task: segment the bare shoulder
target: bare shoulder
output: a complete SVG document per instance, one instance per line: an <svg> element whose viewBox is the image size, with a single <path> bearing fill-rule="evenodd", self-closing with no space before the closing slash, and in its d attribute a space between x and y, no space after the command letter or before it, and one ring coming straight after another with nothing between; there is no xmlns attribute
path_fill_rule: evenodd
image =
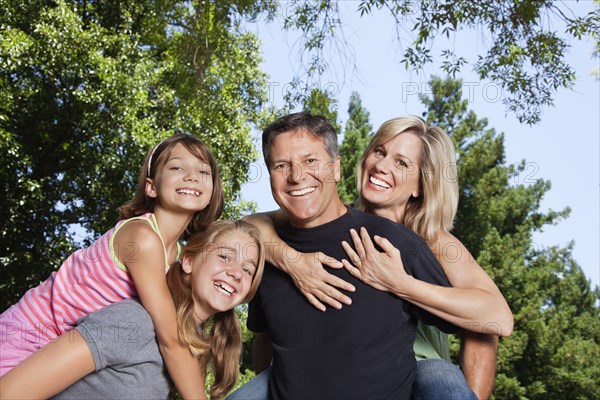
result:
<svg viewBox="0 0 600 400"><path fill-rule="evenodd" d="M441 230L436 233L436 236L434 240L427 243L434 254L442 254L449 251L453 249L462 251L467 250L463 244L460 240L450 233L443 230Z"/></svg>
<svg viewBox="0 0 600 400"><path fill-rule="evenodd" d="M161 239L147 221L141 220L134 220L128 222L119 229L115 236L114 241L115 247L119 248L124 250L134 248L141 251L148 252L156 251L162 253L163 245Z"/></svg>
<svg viewBox="0 0 600 400"><path fill-rule="evenodd" d="M450 233L446 231L442 230L440 230L436 235L436 237L435 242L439 243L441 245L459 245L464 247L464 246L460 240Z"/></svg>
<svg viewBox="0 0 600 400"><path fill-rule="evenodd" d="M446 231L439 231L434 241L428 243L431 250L438 260L443 266L448 265L468 267L473 267L477 264L474 258L468 250L460 240L450 233Z"/></svg>

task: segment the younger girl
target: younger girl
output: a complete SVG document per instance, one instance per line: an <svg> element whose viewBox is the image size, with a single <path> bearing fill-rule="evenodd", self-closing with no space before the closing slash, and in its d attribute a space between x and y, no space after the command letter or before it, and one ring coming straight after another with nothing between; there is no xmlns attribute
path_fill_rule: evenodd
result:
<svg viewBox="0 0 600 400"><path fill-rule="evenodd" d="M76 329L44 347L1 378L2 398L47 398L72 385L57 397L64 398L167 398L170 386L164 372L147 313L134 300L126 300L86 317ZM264 250L259 231L252 225L244 221L217 221L205 231L193 234L186 247L182 259L174 263L167 274L167 283L177 311L177 325L180 338L200 362L203 377L210 364L215 380L210 391L211 398L222 398L235 384L242 342L239 322L233 308L251 299L256 291L262 275L264 263ZM125 340L115 341L114 329L109 329L108 324L121 328L119 336ZM136 327L128 334L124 333L127 327ZM100 335L107 330L114 334ZM110 318L103 315L110 310ZM146 356L136 357L141 352Z"/></svg>
<svg viewBox="0 0 600 400"><path fill-rule="evenodd" d="M4 374L44 345L72 329L79 318L123 299L139 296L141 302L152 318L161 352L168 370L177 388L184 398L198 398L204 391L197 363L185 345L178 340L175 308L164 277L169 265L179 256L179 241L182 237L204 229L221 215L223 208L223 193L215 161L209 150L201 140L192 136L180 134L165 139L151 150L141 170L138 188L134 198L119 209L121 221L89 247L76 251L45 281L37 287L30 289L19 302L0 315L0 375Z"/></svg>

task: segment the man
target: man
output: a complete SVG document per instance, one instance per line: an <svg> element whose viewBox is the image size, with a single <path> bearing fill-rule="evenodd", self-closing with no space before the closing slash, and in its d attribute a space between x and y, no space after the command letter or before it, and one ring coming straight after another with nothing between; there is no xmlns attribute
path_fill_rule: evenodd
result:
<svg viewBox="0 0 600 400"><path fill-rule="evenodd" d="M342 270L330 271L351 283L356 289L352 296L352 305L332 313L322 313L309 304L286 274L268 264L259 291L250 305L248 327L257 333L255 348L255 367L260 370L272 362L269 390L272 399L409 399L414 378L415 357L412 348L415 336L416 317L445 331L455 331L456 327L390 294L365 285ZM413 232L388 220L348 208L341 202L335 186L340 177L340 165L335 128L324 118L303 112L282 117L266 128L263 134L263 152L270 176L272 193L276 202L288 214L290 223L277 229L281 238L297 250L303 252L322 252L336 259L347 258L340 242L351 242L349 230L365 227L370 234L388 238L401 252L404 266L408 273L421 280L438 285L449 286L444 273L425 243Z"/></svg>

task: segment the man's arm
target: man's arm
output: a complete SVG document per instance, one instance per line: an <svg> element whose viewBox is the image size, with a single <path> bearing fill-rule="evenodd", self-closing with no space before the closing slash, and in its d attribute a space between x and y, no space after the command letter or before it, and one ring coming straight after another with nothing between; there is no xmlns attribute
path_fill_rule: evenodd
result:
<svg viewBox="0 0 600 400"><path fill-rule="evenodd" d="M494 387L496 368L496 358L498 346L498 336L494 335L488 335L475 333L467 331L463 331L461 337L461 366L467 382L479 400L486 400L490 398Z"/></svg>
<svg viewBox="0 0 600 400"><path fill-rule="evenodd" d="M272 345L271 340L272 338L270 332L263 332L255 334L255 337L253 349L253 359L254 369L257 374L263 371L269 367L271 363L272 359Z"/></svg>
<svg viewBox="0 0 600 400"><path fill-rule="evenodd" d="M325 304L340 310L343 304L351 305L351 298L342 293L339 289L351 292L355 290L354 286L342 279L326 271L322 265L326 265L332 268L341 268L343 264L321 252L311 253L301 253L286 244L277 234L275 227L282 225L288 221L288 217L282 210L264 213L260 213L246 216L242 218L253 224L260 230L265 246L266 258L270 263L290 276L298 289L314 307L322 311L326 310Z"/></svg>

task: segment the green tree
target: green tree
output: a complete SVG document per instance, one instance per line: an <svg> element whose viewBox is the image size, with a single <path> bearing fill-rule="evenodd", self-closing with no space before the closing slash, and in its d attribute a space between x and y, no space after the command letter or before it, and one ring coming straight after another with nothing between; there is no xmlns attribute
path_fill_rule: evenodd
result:
<svg viewBox="0 0 600 400"><path fill-rule="evenodd" d="M263 106L267 99L266 77L260 68L259 45L256 36L241 30L241 17L250 17L273 7L267 3L240 0L215 2L142 0L137 2L57 1L32 1L0 0L0 126L1 148L7 159L0 167L0 183L5 194L0 201L0 256L2 279L0 286L1 310L14 302L24 291L47 277L77 244L73 231L86 232L83 242L88 242L114 224L117 217L116 208L132 196L146 151L161 139L176 132L184 132L200 136L213 151L221 168L227 199L226 216L235 217L253 206L240 199L240 187L247 179L249 165L257 156L250 132L264 117Z"/></svg>
<svg viewBox="0 0 600 400"><path fill-rule="evenodd" d="M307 97L303 99L303 109L317 115L322 115L330 121L336 130L339 135L341 127L338 122L337 101L330 93L322 89L314 88Z"/></svg>
<svg viewBox="0 0 600 400"><path fill-rule="evenodd" d="M453 76L469 63L481 79L489 79L499 84L507 95L504 102L508 110L515 112L520 121L531 124L539 122L542 109L553 104L553 97L558 88L571 88L576 78L575 70L566 61L570 40L591 37L600 45L600 8L596 1L591 12L576 14L571 8L576 6L572 2L505 0L466 1L446 0L416 1L404 0L365 0L351 3L356 5L356 11L363 18L375 15L392 15L397 33L397 45L403 55L401 62L409 69L421 70L435 61L447 73ZM327 55L335 54L344 60L351 61L351 47L344 32L344 17L340 9L341 1L311 1L294 0L281 3L284 30L300 31L299 47L305 49L300 59L305 65L291 84L297 90L291 98L295 100L302 98L302 89L309 88L321 79L331 60ZM473 29L473 34L483 37L482 50L475 60L469 60L467 55L455 53L455 33ZM448 40L437 54L433 54L434 43L439 43L444 36ZM410 39L399 36L401 32L410 32Z"/></svg>
<svg viewBox="0 0 600 400"><path fill-rule="evenodd" d="M442 127L452 138L457 148L460 192L460 202L453 233L463 242L480 264L494 280L506 298L515 316L515 330L511 336L501 340L498 359L498 370L495 399L583 399L600 398L600 392L596 383L600 378L600 309L597 305L600 292L591 290L590 283L572 257L572 246L543 248L537 248L532 239L533 233L568 216L569 210L540 212L539 207L544 194L550 189L550 182L540 179L528 185L521 178L528 168L524 160L518 165L505 165L504 136L487 127L487 120L478 118L468 107L467 100L462 100L461 81L433 78L430 83L432 90L432 97L422 96L426 109L424 115L428 123Z"/></svg>
<svg viewBox="0 0 600 400"><path fill-rule="evenodd" d="M369 121L369 112L362 106L362 102L358 93L355 92L350 95L348 110L349 119L346 123L344 131L344 138L340 146L341 162L341 179L338 185L338 191L343 202L348 203L354 202L358 197L355 175L356 164L360 161L361 156L369 141L372 130L372 126Z"/></svg>

